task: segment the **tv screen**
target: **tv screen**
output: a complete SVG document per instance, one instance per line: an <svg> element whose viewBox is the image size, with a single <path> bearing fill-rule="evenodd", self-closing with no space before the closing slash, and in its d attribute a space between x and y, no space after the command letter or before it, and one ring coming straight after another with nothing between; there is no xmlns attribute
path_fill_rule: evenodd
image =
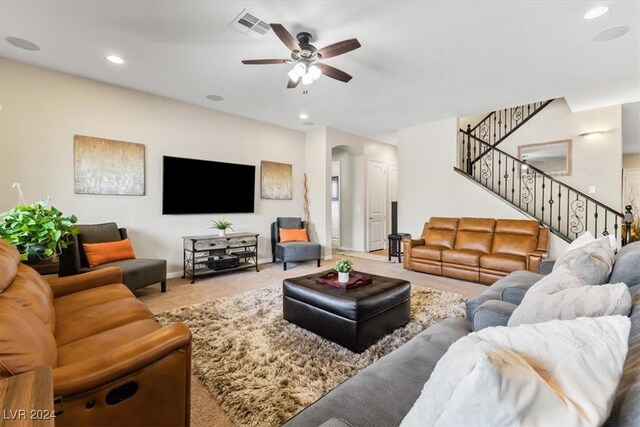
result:
<svg viewBox="0 0 640 427"><path fill-rule="evenodd" d="M254 213L255 178L255 166L163 156L163 214L199 214L222 213Z"/></svg>

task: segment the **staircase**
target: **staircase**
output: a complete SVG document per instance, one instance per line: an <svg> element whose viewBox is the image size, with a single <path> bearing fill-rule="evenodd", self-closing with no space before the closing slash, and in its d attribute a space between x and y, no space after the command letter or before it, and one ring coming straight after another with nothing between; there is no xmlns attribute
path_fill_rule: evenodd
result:
<svg viewBox="0 0 640 427"><path fill-rule="evenodd" d="M500 149L496 147L554 100L550 100L491 112L473 128L469 125L466 130L460 129L458 165L454 169L459 173L491 192L526 215L546 226L555 234L569 243L585 231L591 231L594 236L614 234L617 240L622 233L622 228L626 218L630 224L632 216L628 205L626 215L609 207ZM622 244L628 241L628 236L622 236Z"/></svg>

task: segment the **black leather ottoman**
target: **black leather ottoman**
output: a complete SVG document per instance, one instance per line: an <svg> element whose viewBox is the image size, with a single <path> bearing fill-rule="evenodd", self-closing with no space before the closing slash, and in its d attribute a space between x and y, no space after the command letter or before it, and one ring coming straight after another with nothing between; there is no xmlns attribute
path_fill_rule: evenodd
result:
<svg viewBox="0 0 640 427"><path fill-rule="evenodd" d="M410 315L410 296L411 284L404 280L372 275L372 283L353 289L340 289L316 282L316 278L327 273L325 272L283 280L283 318L342 346L354 352L360 353L386 335L409 321Z"/></svg>

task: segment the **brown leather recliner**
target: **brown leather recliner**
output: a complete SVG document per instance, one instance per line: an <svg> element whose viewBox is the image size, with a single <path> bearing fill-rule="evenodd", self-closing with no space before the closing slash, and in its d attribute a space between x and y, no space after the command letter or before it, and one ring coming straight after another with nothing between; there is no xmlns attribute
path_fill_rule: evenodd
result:
<svg viewBox="0 0 640 427"><path fill-rule="evenodd" d="M478 218L441 218L433 217L425 224L421 239L404 241L404 267L408 269L465 280L490 284L516 270L527 270L536 272L539 263L546 255L548 243L549 229L540 226L537 221L504 219Z"/></svg>
<svg viewBox="0 0 640 427"><path fill-rule="evenodd" d="M153 315L121 282L121 271L116 268L107 268L75 276L46 280L31 268L19 262L19 252L0 238L0 378L19 374L47 364L53 367L54 396L62 398L62 413L55 420L56 426L189 426L190 399L191 333L184 324L178 323L163 327L156 322Z"/></svg>

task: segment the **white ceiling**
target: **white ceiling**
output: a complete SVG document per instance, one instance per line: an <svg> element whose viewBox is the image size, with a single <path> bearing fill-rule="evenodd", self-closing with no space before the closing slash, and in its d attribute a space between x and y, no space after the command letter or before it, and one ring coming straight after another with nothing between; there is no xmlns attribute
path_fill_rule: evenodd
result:
<svg viewBox="0 0 640 427"><path fill-rule="evenodd" d="M581 16L598 2L588 1L545 2L541 1L268 1L131 1L127 2L5 1L0 2L0 55L6 57L300 130L309 130L297 116L306 111L316 126L326 126L392 142L397 129L441 118L474 114L521 103L564 96L574 111L640 100L640 3L636 1L603 1L612 8L605 16L588 22ZM272 32L258 40L233 31L227 27L243 8L265 21L281 23L293 34L303 30L313 33L316 48L357 36L363 48L325 61L355 76L348 85L323 76L310 87L306 96L301 89L286 90L288 65L242 66L241 59L268 58L288 58L288 51ZM619 24L632 26L622 38L607 42L590 41L597 31ZM25 38L41 46L39 53L17 49L4 39L9 36ZM117 66L104 60L111 53L125 58L125 65ZM216 103L205 98L209 93L223 96L226 100Z"/></svg>

